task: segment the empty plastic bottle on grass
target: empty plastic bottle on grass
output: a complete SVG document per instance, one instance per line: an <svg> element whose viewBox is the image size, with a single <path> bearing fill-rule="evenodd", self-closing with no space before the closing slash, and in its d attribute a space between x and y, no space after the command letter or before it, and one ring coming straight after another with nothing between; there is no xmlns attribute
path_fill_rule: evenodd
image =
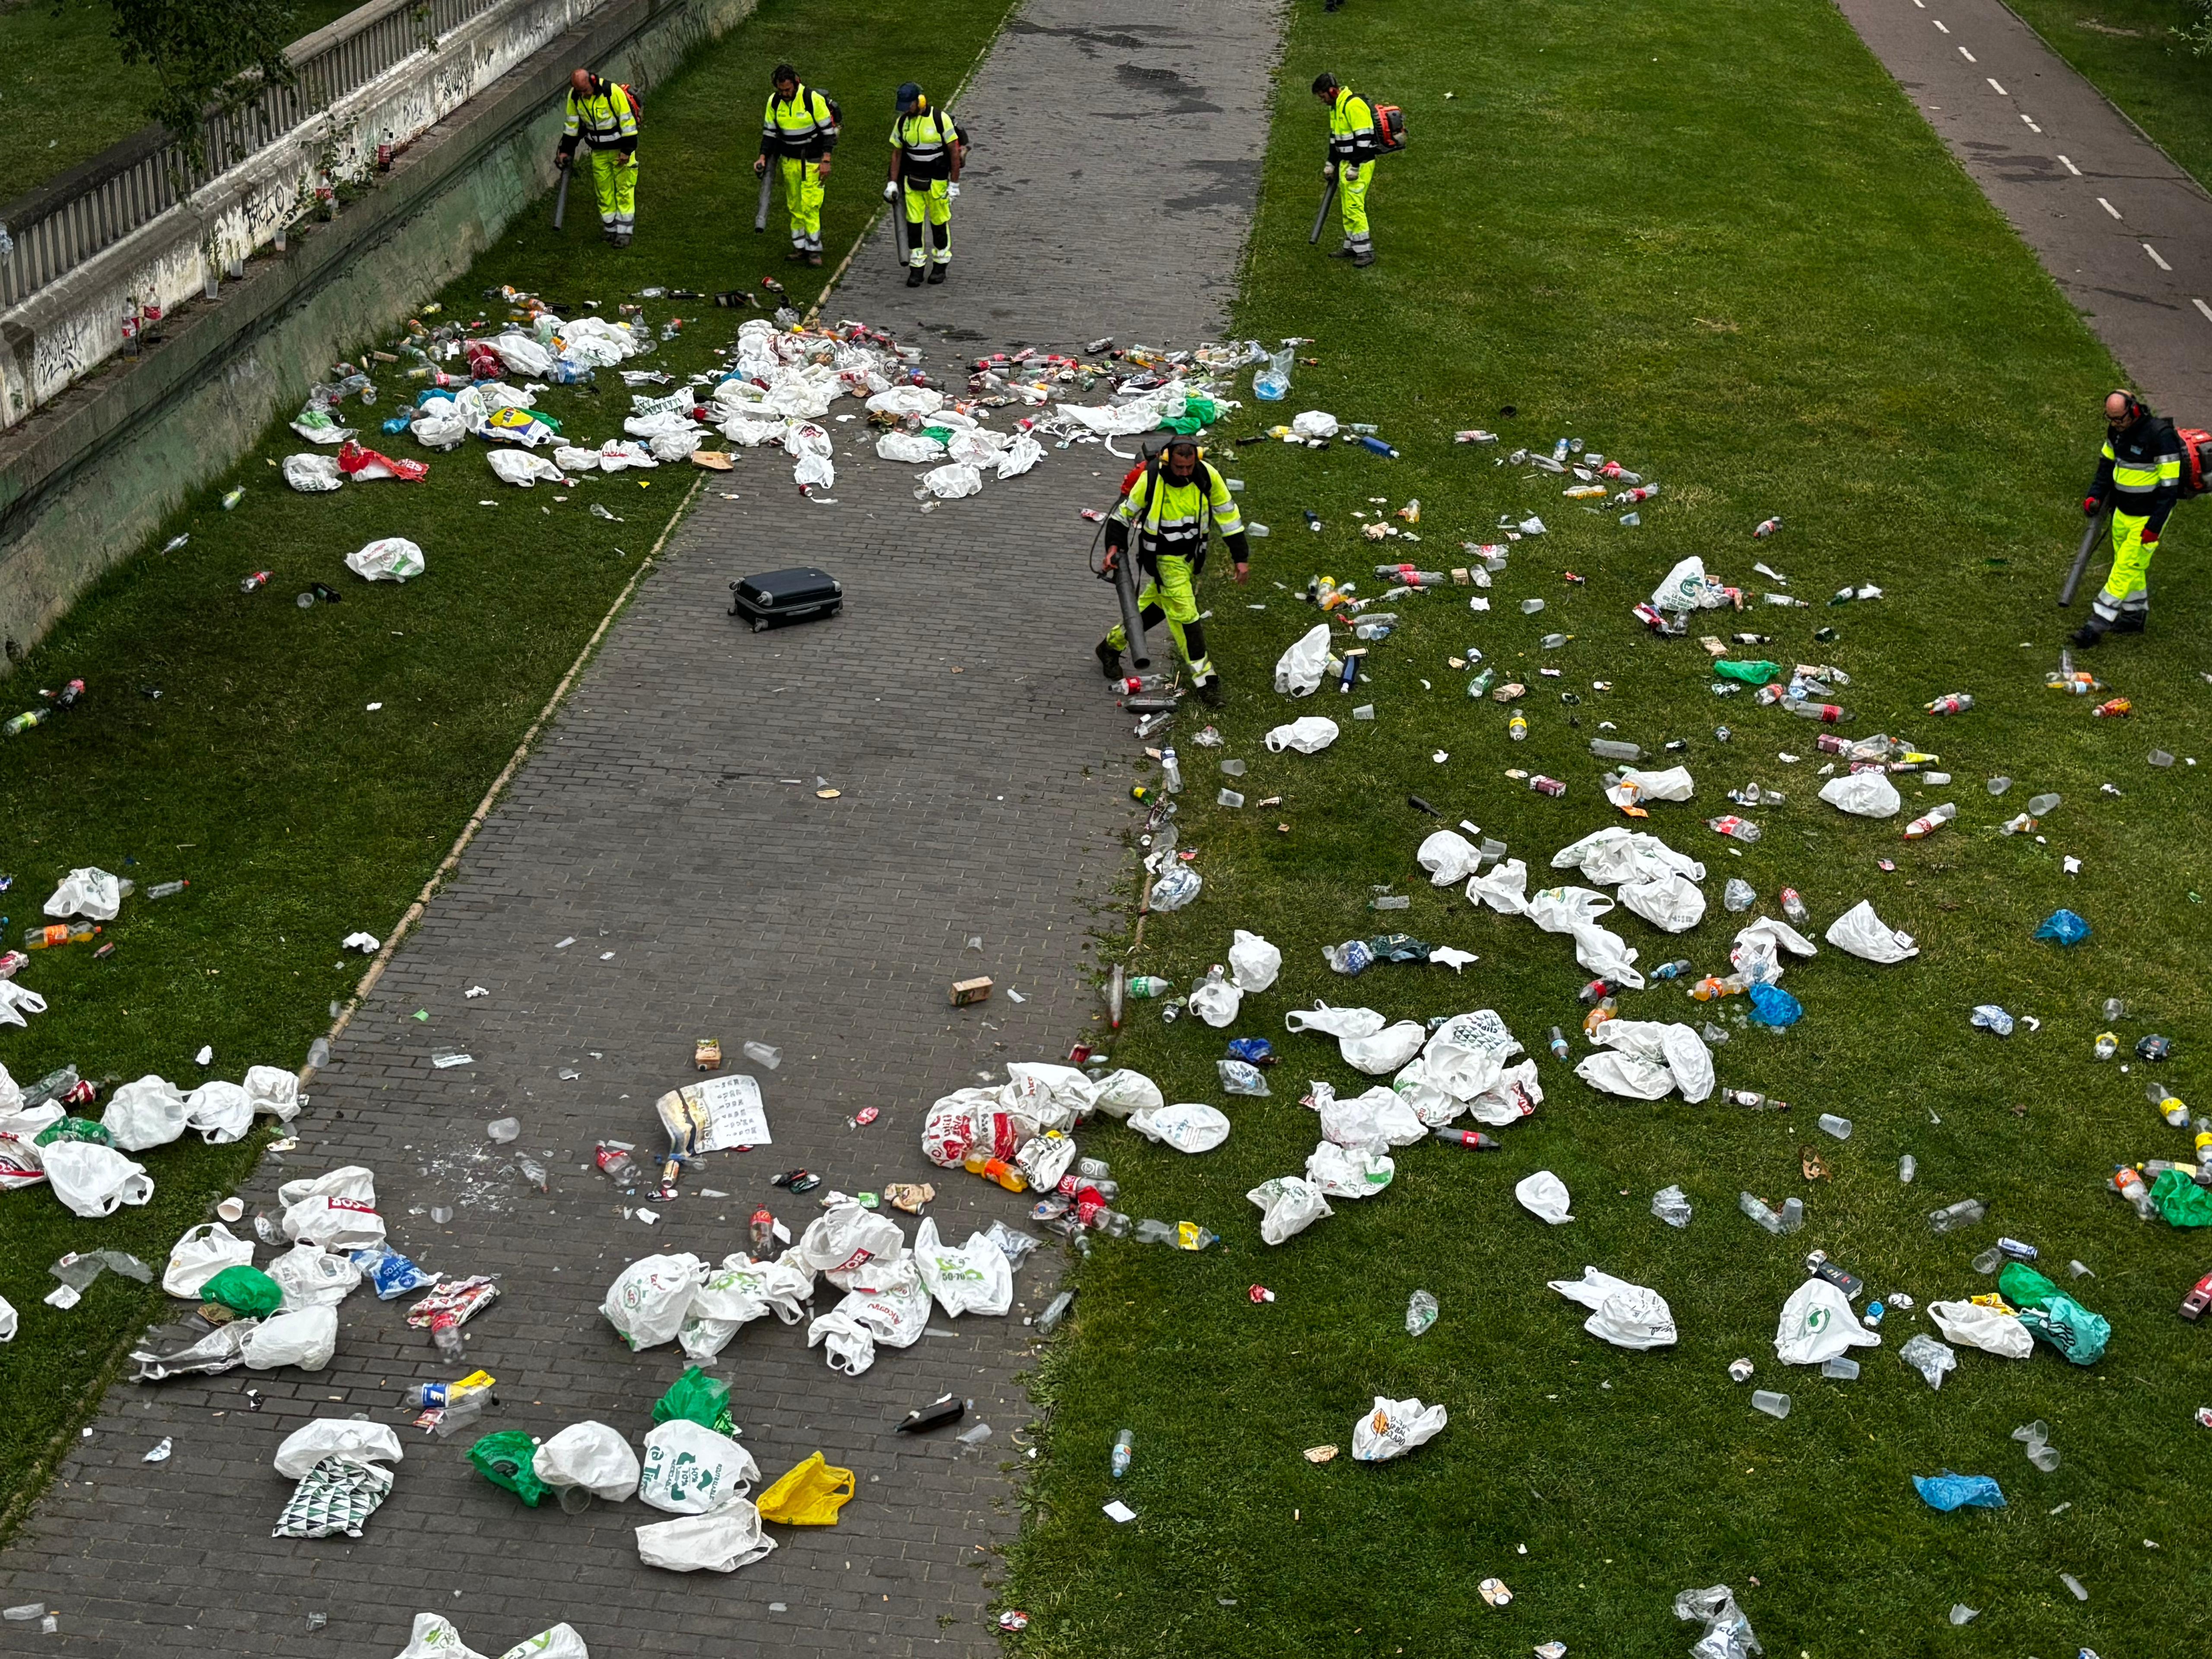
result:
<svg viewBox="0 0 2212 1659"><path fill-rule="evenodd" d="M1777 1212L1755 1195L1747 1191L1740 1194L1739 1208L1748 1217L1770 1233L1780 1236L1793 1232L1802 1226L1803 1209L1802 1200L1795 1197L1787 1200L1780 1212Z"/></svg>
<svg viewBox="0 0 2212 1659"><path fill-rule="evenodd" d="M1899 1176L1901 1184L1911 1184L1914 1179L1917 1172L1917 1162L1913 1155L1907 1153L1899 1158Z"/></svg>
<svg viewBox="0 0 2212 1659"><path fill-rule="evenodd" d="M1760 827L1754 822L1733 815L1723 815L1708 820L1708 827L1717 833L1747 843L1756 842L1761 836Z"/></svg>
<svg viewBox="0 0 2212 1659"><path fill-rule="evenodd" d="M1978 1224L1986 1215L1986 1207L1981 1200L1968 1199L1956 1202L1930 1213L1929 1221L1933 1232L1941 1235Z"/></svg>
<svg viewBox="0 0 2212 1659"><path fill-rule="evenodd" d="M1496 1138L1480 1131L1466 1130L1448 1127L1439 1127L1431 1130L1431 1138L1443 1144L1467 1150L1485 1151L1502 1150L1502 1144Z"/></svg>
<svg viewBox="0 0 2212 1659"><path fill-rule="evenodd" d="M1589 744L1589 752L1597 758L1633 763L1640 760L1644 755L1640 746L1633 743L1607 738L1594 738Z"/></svg>
<svg viewBox="0 0 2212 1659"><path fill-rule="evenodd" d="M1723 902L1725 908L1731 913L1741 913L1751 908L1757 901L1756 891L1748 882L1739 877L1730 877L1724 888Z"/></svg>
<svg viewBox="0 0 2212 1659"><path fill-rule="evenodd" d="M2145 1097L2171 1127L2185 1128L2190 1126L2189 1109L2181 1099L2170 1094L2161 1083L2151 1082L2145 1085Z"/></svg>
<svg viewBox="0 0 2212 1659"><path fill-rule="evenodd" d="M1406 1330L1410 1336L1418 1337L1425 1334L1435 1322L1438 1315L1438 1304L1435 1297L1425 1290L1416 1290L1411 1296L1405 1317Z"/></svg>
<svg viewBox="0 0 2212 1659"><path fill-rule="evenodd" d="M2159 1212L2140 1173L2130 1167L2120 1166L2115 1170L2111 1185L2131 1204L2141 1218L2147 1221L2157 1219Z"/></svg>
<svg viewBox="0 0 2212 1659"><path fill-rule="evenodd" d="M1828 724L1841 723L1850 720L1850 711L1840 705L1813 702L1806 699L1784 696L1780 706L1789 712L1800 717Z"/></svg>
<svg viewBox="0 0 2212 1659"><path fill-rule="evenodd" d="M1034 1328L1041 1335L1050 1336L1064 1321L1072 1306L1074 1297L1073 1291L1062 1291L1056 1294L1036 1319Z"/></svg>
<svg viewBox="0 0 2212 1659"><path fill-rule="evenodd" d="M1125 989L1127 995L1136 999L1151 999L1164 996L1174 988L1174 981L1157 975L1138 975L1127 980Z"/></svg>
<svg viewBox="0 0 2212 1659"><path fill-rule="evenodd" d="M77 921L51 925L35 925L26 929L22 938L23 947L28 950L43 950L88 940L101 932L100 927L88 921Z"/></svg>
<svg viewBox="0 0 2212 1659"><path fill-rule="evenodd" d="M1113 1442L1110 1457L1110 1470L1112 1478L1118 1480L1127 1474L1133 1459L1133 1431L1125 1427L1117 1432Z"/></svg>

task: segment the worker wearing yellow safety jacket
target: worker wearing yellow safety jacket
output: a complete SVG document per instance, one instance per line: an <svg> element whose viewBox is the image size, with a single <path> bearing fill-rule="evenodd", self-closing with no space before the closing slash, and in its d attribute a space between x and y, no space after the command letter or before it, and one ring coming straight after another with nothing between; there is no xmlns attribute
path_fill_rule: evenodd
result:
<svg viewBox="0 0 2212 1659"><path fill-rule="evenodd" d="M1333 74L1324 71L1312 82L1312 92L1329 111L1329 146L1322 176L1336 181L1344 238L1343 245L1329 257L1350 258L1358 266L1372 265L1376 258L1371 243L1366 205L1376 161L1382 152L1377 138L1375 112L1370 102L1341 86Z"/></svg>
<svg viewBox="0 0 2212 1659"><path fill-rule="evenodd" d="M918 286L926 279L933 284L945 281L951 260L950 204L959 194L959 176L966 145L949 112L933 108L918 83L903 83L896 93L896 118L890 137L891 155L884 198L890 203L902 196L908 240L908 287Z"/></svg>
<svg viewBox="0 0 2212 1659"><path fill-rule="evenodd" d="M801 84L792 65L781 63L772 72L772 91L764 112L760 153L753 168L757 176L764 173L772 159L779 163L791 229L792 247L786 260L822 265L821 213L825 182L832 171L832 155L839 133L840 115L836 102L819 91Z"/></svg>
<svg viewBox="0 0 2212 1659"><path fill-rule="evenodd" d="M1106 539L1111 558L1127 558L1130 531L1139 532L1138 559L1144 580L1138 598L1142 622L1148 630L1164 620L1202 701L1212 707L1222 702L1221 683L1206 652L1194 586L1206 556L1208 527L1218 529L1231 551L1237 582L1246 581L1249 563L1249 541L1236 501L1221 474L1202 459L1195 439L1177 435L1133 478L1106 525ZM1125 629L1117 623L1096 650L1108 679L1121 677L1120 655L1129 643Z"/></svg>
<svg viewBox="0 0 2212 1659"><path fill-rule="evenodd" d="M579 68L573 74L566 106L563 133L556 154L556 167L569 167L580 142L590 144L593 183L605 236L618 248L629 246L635 230L638 128L635 110L625 88Z"/></svg>
<svg viewBox="0 0 2212 1659"><path fill-rule="evenodd" d="M2155 416L2131 393L2115 390L2105 402L2108 429L2097 473L2082 507L2091 519L2110 506L2112 564L2102 588L2093 599L2092 617L2072 637L2075 646L2093 647L2108 632L2140 633L2145 629L2148 608L2148 573L2167 518L2182 492L2182 449L2172 422Z"/></svg>

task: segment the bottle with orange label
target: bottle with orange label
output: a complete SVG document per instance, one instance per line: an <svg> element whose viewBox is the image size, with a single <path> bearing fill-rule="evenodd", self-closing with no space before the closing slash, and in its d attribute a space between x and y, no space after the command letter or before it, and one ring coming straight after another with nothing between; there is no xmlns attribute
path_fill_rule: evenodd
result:
<svg viewBox="0 0 2212 1659"><path fill-rule="evenodd" d="M22 938L23 947L28 950L41 950L88 940L102 931L96 924L80 920L48 925L34 925L26 929Z"/></svg>
<svg viewBox="0 0 2212 1659"><path fill-rule="evenodd" d="M963 1167L969 1172L995 1182L1008 1192L1018 1193L1025 1190L1028 1184L1026 1178L1018 1168L979 1147L969 1151L963 1160Z"/></svg>

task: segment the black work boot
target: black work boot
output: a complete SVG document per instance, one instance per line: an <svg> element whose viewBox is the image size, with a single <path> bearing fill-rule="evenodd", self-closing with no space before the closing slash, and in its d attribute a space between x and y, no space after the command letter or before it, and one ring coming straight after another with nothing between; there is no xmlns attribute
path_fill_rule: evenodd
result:
<svg viewBox="0 0 2212 1659"><path fill-rule="evenodd" d="M1195 692L1201 702L1209 708L1218 708L1223 705L1224 696L1220 677L1218 673L1195 684Z"/></svg>
<svg viewBox="0 0 2212 1659"><path fill-rule="evenodd" d="M1358 252L1347 240L1340 245L1339 248L1330 251L1327 257L1334 258L1348 259L1355 258Z"/></svg>
<svg viewBox="0 0 2212 1659"><path fill-rule="evenodd" d="M2099 644L2111 629L2111 625L2093 616L2069 637L2071 644L2079 648L2092 647Z"/></svg>
<svg viewBox="0 0 2212 1659"><path fill-rule="evenodd" d="M1106 678L1111 682L1123 678L1121 664L1121 652L1106 641L1103 641L1096 647L1096 653Z"/></svg>
<svg viewBox="0 0 2212 1659"><path fill-rule="evenodd" d="M910 266L905 282L905 287L911 288L922 285L925 279L925 273L921 266Z"/></svg>
<svg viewBox="0 0 2212 1659"><path fill-rule="evenodd" d="M943 263L933 263L930 267L927 280L931 284L940 284L946 280L950 264Z"/></svg>
<svg viewBox="0 0 2212 1659"><path fill-rule="evenodd" d="M1376 263L1376 257L1371 247L1360 249L1353 257L1353 263L1356 268L1370 266Z"/></svg>
<svg viewBox="0 0 2212 1659"><path fill-rule="evenodd" d="M2147 630L2147 614L2124 612L2118 620L2111 625L2110 631L2114 634L2132 635L2142 635Z"/></svg>

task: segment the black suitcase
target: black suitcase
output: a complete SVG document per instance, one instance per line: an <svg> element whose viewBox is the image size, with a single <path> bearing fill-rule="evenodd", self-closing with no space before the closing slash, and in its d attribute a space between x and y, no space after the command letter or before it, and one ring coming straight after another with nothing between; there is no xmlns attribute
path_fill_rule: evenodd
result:
<svg viewBox="0 0 2212 1659"><path fill-rule="evenodd" d="M730 583L733 600L730 615L748 617L755 632L786 623L834 617L842 611L842 586L825 572L815 568L799 568L766 573Z"/></svg>

